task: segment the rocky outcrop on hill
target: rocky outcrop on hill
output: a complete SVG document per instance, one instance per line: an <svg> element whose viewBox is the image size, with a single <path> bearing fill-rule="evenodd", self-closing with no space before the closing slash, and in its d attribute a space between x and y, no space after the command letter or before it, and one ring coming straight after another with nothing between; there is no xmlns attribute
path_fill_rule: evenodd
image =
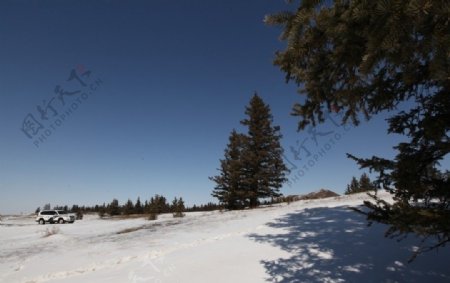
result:
<svg viewBox="0 0 450 283"><path fill-rule="evenodd" d="M320 190L316 192L312 192L305 195L302 195L298 196L298 200L321 199L324 198L335 197L340 195L330 190L324 189L320 189Z"/></svg>

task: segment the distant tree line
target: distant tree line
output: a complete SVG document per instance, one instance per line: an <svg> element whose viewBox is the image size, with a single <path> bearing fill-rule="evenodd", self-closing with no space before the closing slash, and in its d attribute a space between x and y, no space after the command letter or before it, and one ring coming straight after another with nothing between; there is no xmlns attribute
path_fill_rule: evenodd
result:
<svg viewBox="0 0 450 283"><path fill-rule="evenodd" d="M219 205L211 202L204 205L194 205L191 207L185 207L184 201L180 196L179 198L175 197L171 203L167 201L166 197L156 194L148 200L142 202L139 196L134 203L130 198L125 203L121 205L117 199L113 199L110 203L103 203L102 205L86 206L73 205L71 206L66 205L62 206L59 205L53 206L53 209L60 210L69 211L76 214L78 219L82 219L84 213L96 213L102 217L106 216L131 215L150 215L150 218L156 219L158 214L171 213L176 217L180 217L184 216L184 212L209 211L221 209ZM51 204L45 204L42 210L49 210L52 209ZM41 210L39 206L35 211L36 214Z"/></svg>
<svg viewBox="0 0 450 283"><path fill-rule="evenodd" d="M376 185L370 179L366 173L363 173L358 181L355 177L352 177L351 183L347 185L347 188L345 192L346 195L350 194L363 192L372 191L376 190Z"/></svg>

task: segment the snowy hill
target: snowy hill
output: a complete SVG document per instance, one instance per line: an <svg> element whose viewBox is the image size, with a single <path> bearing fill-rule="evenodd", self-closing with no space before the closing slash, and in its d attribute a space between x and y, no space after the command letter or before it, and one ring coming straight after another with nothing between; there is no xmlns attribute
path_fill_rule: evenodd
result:
<svg viewBox="0 0 450 283"><path fill-rule="evenodd" d="M316 200L308 200L251 210L224 212L188 213L183 219L175 219L170 215L163 215L156 221L148 221L144 219L106 220L91 215L73 224L42 226L35 224L31 218L5 217L0 225L0 282L12 283L17 282L121 282L262 282L450 282L450 248L420 256L411 264L406 263L419 240L410 237L400 243L383 237L386 227L378 223L368 228L364 217L348 209L349 206L360 205L367 197L364 193L355 195Z"/></svg>

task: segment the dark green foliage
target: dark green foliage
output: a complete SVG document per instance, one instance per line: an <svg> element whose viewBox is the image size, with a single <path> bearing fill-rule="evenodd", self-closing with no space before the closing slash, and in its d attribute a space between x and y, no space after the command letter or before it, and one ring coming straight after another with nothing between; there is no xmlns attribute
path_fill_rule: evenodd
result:
<svg viewBox="0 0 450 283"><path fill-rule="evenodd" d="M103 206L98 206L97 211L100 218L103 218L105 216L106 212L106 207L104 203Z"/></svg>
<svg viewBox="0 0 450 283"><path fill-rule="evenodd" d="M377 190L375 185L370 179L366 173L363 173L360 178L359 181L354 177L352 178L351 182L348 186L347 184L347 189L345 192L346 195L350 194L364 192L373 191Z"/></svg>
<svg viewBox="0 0 450 283"><path fill-rule="evenodd" d="M407 136L408 140L399 144L394 148L399 152L393 161L375 156L369 159L362 159L349 155L363 168L367 168L378 173L377 186L393 193L395 197L393 205L386 203L374 196L375 203L367 202L369 208L368 219L391 225L386 236L397 237L413 232L435 243L420 249L417 253L445 245L450 239L450 188L448 168L439 167L439 162L450 152L450 31L450 2L442 0L331 1L301 1L300 7L293 12L287 12L267 17L265 22L283 26L282 40L287 41L287 49L277 53L275 62L286 75L286 79L298 84L300 93L306 94L305 102L294 106L294 114L300 118L299 129L324 121L324 111L343 111L343 124L349 120L358 125L362 113L366 119L383 111L392 111L388 132ZM395 111L403 101L402 112Z"/></svg>
<svg viewBox="0 0 450 283"><path fill-rule="evenodd" d="M207 211L219 210L223 209L223 206L210 202L209 203L202 205L194 205L191 207L186 208L185 211L188 212Z"/></svg>
<svg viewBox="0 0 450 283"><path fill-rule="evenodd" d="M83 219L83 215L84 207L81 207L77 205L73 205L70 211L73 213L75 213L76 217L77 220L81 220ZM54 209L68 211L68 207L66 206L55 206Z"/></svg>
<svg viewBox="0 0 450 283"><path fill-rule="evenodd" d="M242 155L244 151L245 141L245 136L233 130L230 136L228 145L225 151L225 156L223 160L220 160L221 166L220 171L220 175L209 178L217 184L213 191L212 196L217 198L220 202L225 204L226 208L233 209L241 208L245 206L245 201L246 193L242 188L242 181L245 171L245 170L242 164Z"/></svg>
<svg viewBox="0 0 450 283"><path fill-rule="evenodd" d="M159 209L158 208L157 204L153 202L150 202L147 209L146 213L151 214L157 215L161 213Z"/></svg>
<svg viewBox="0 0 450 283"><path fill-rule="evenodd" d="M143 212L146 213L148 211L149 207L149 203L146 199L143 206Z"/></svg>
<svg viewBox="0 0 450 283"><path fill-rule="evenodd" d="M173 213L173 207L169 204L164 196L157 194L150 199L150 202L146 200L142 206L139 196L131 211L126 213L143 214L148 214L150 220L155 220L160 213ZM127 204L120 206L118 200L114 199L111 203L107 205L104 202L102 205L84 206L73 205L70 211L77 214L77 215L81 220L84 213L97 213L100 217L104 217L106 215L114 216L124 214L127 209L130 211L131 205ZM181 200L182 205L180 206L184 212L203 211L210 211L222 209L222 206L211 202L203 205L194 205L188 208L184 208L184 203L182 199ZM65 206L55 206L54 209L69 211L67 205ZM142 213L138 212L140 211L139 206L142 208Z"/></svg>
<svg viewBox="0 0 450 283"><path fill-rule="evenodd" d="M275 62L286 74L286 79L295 81L300 87L299 92L307 95L305 103L295 105L293 114L300 117L300 128L323 121L324 117L324 110L340 109L345 112L344 122L351 118L356 124L359 120L358 114L363 113L368 117L381 111L394 109L399 102L411 98L419 100L431 96L448 94L448 87L450 35L448 31L449 1L416 1L387 0L385 1L333 1L332 6L321 5L325 1L302 1L300 7L294 12L285 12L267 17L266 22L270 24L282 25L284 29L281 38L288 43L286 50L277 53Z"/></svg>
<svg viewBox="0 0 450 283"><path fill-rule="evenodd" d="M80 210L76 212L76 220L82 220L83 218L83 212L82 214L81 210Z"/></svg>
<svg viewBox="0 0 450 283"><path fill-rule="evenodd" d="M159 214L163 213L167 213L171 211L170 206L167 202L166 198L163 196L157 194L153 197L151 197L150 202L145 201L147 202L144 208L144 212L148 214L148 220L155 220L157 219Z"/></svg>
<svg viewBox="0 0 450 283"><path fill-rule="evenodd" d="M173 214L173 217L183 217L185 216L184 212L185 208L183 199L181 197L178 199L175 197L172 203L171 209Z"/></svg>
<svg viewBox="0 0 450 283"><path fill-rule="evenodd" d="M158 214L156 213L151 212L150 214L149 212L148 219L149 220L157 220L158 216Z"/></svg>
<svg viewBox="0 0 450 283"><path fill-rule="evenodd" d="M366 173L363 173L360 178L359 181L359 188L361 192L371 191L375 191L376 190L376 186L370 179Z"/></svg>
<svg viewBox="0 0 450 283"><path fill-rule="evenodd" d="M360 192L360 188L358 180L354 177L353 176L351 182L348 186L347 184L347 190L345 192L346 195L354 193L358 193Z"/></svg>
<svg viewBox="0 0 450 283"><path fill-rule="evenodd" d="M121 213L120 206L119 208L119 203L117 199L113 199L111 203L107 206L106 211L110 216L120 215Z"/></svg>
<svg viewBox="0 0 450 283"><path fill-rule="evenodd" d="M69 210L73 213L77 213L76 212L80 211L81 207L77 205L72 205L71 209Z"/></svg>
<svg viewBox="0 0 450 283"><path fill-rule="evenodd" d="M252 98L245 112L248 118L241 121L241 124L248 127L248 134L240 134L233 130L230 136L229 141L224 158L221 162L220 175L209 178L217 184L212 194L216 198L229 209L241 208L247 206L254 207L258 205L261 198L268 198L280 196L279 190L286 179L285 175L288 171L283 161L282 156L283 150L280 144L281 135L280 128L276 126L272 126L273 118L270 112L270 109L259 96L255 94Z"/></svg>
<svg viewBox="0 0 450 283"><path fill-rule="evenodd" d="M148 202L146 206L145 211L148 215L148 220L157 220L159 214L163 212L166 205L166 200L163 196L156 195L155 196L151 198L150 202Z"/></svg>
<svg viewBox="0 0 450 283"><path fill-rule="evenodd" d="M128 200L125 204L123 208L123 213L126 215L130 215L134 213L134 206L133 202L129 199Z"/></svg>
<svg viewBox="0 0 450 283"><path fill-rule="evenodd" d="M137 214L143 214L144 210L144 209L141 203L140 198L141 197L138 197L134 207L134 213Z"/></svg>
<svg viewBox="0 0 450 283"><path fill-rule="evenodd" d="M248 127L248 131L242 159L243 167L245 171L242 186L246 192L250 207L255 207L258 203L258 198L268 198L280 196L279 190L287 178L285 177L288 170L284 163L282 158L283 150L280 144L281 136L279 126L272 126L273 118L271 114L270 109L259 96L255 94L245 112L248 118L241 121L241 124Z"/></svg>
<svg viewBox="0 0 450 283"><path fill-rule="evenodd" d="M170 212L170 207L165 197L157 194L153 197L152 196L148 205L146 213L152 213L157 214L166 213Z"/></svg>

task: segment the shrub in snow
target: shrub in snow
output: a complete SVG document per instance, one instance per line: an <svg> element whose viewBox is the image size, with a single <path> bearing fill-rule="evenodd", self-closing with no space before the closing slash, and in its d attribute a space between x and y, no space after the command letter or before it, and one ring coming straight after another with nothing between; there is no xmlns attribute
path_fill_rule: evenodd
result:
<svg viewBox="0 0 450 283"><path fill-rule="evenodd" d="M172 203L172 207L173 217L183 217L186 215L182 212L184 212L185 208L183 199L181 197L178 199L175 197Z"/></svg>
<svg viewBox="0 0 450 283"><path fill-rule="evenodd" d="M178 217L183 217L186 215L182 212L175 212L174 214L173 212L173 217L177 218Z"/></svg>
<svg viewBox="0 0 450 283"><path fill-rule="evenodd" d="M78 220L82 220L83 219L83 215L81 211L77 211L76 214L76 219Z"/></svg>
<svg viewBox="0 0 450 283"><path fill-rule="evenodd" d="M61 230L57 227L55 226L50 229L48 227L43 233L43 237L46 238L44 237L49 237L53 235L58 234L60 231Z"/></svg>
<svg viewBox="0 0 450 283"><path fill-rule="evenodd" d="M100 210L98 213L99 217L102 218L105 216L105 211L104 210Z"/></svg>

